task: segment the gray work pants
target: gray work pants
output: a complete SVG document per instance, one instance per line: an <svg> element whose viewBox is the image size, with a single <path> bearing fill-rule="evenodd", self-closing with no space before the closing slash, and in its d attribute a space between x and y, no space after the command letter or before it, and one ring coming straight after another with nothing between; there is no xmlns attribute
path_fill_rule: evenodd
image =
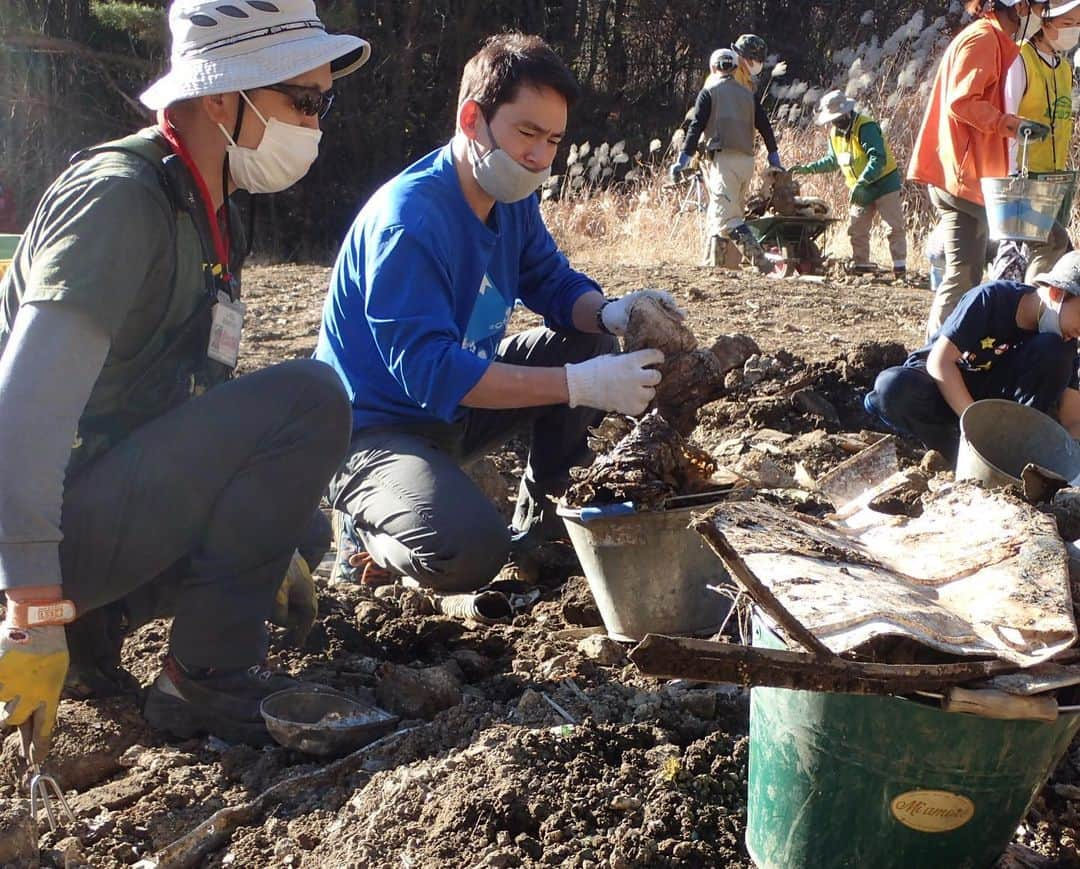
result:
<svg viewBox="0 0 1080 869"><path fill-rule="evenodd" d="M348 399L332 368L312 360L293 360L227 382L144 425L66 482L62 513L61 569L65 594L90 617L119 601L129 622L137 624L155 616L174 615L169 649L188 667L233 670L257 664L266 656L267 616L294 549L312 535L313 517L325 485L347 450L350 425Z"/></svg>
<svg viewBox="0 0 1080 869"><path fill-rule="evenodd" d="M508 410L468 409L462 421L383 426L355 431L349 455L329 487L332 506L349 514L366 551L381 565L441 591L468 591L487 583L508 559L511 534L495 505L486 498L461 467L469 460L526 428L530 435L528 462L521 485L513 528L520 531L554 520L551 496L560 493L567 483L569 468L587 459L586 430L604 415L594 409L552 405ZM561 366L615 351L618 345L611 336L556 332L541 327L502 340L496 361L527 366Z"/></svg>
<svg viewBox="0 0 1080 869"><path fill-rule="evenodd" d="M876 213L886 225L889 248L893 267L906 267L907 250L905 222L900 191L893 191L882 196L865 206L851 204L849 211L849 221L848 234L852 250L852 259L855 265L867 265L872 263L870 252L870 235L873 218Z"/></svg>
<svg viewBox="0 0 1080 869"><path fill-rule="evenodd" d="M964 294L981 282L986 263L989 234L985 209L982 205L955 197L931 185L928 189L931 201L937 211L943 239L945 264L943 277L936 290L927 322L927 338L936 333Z"/></svg>

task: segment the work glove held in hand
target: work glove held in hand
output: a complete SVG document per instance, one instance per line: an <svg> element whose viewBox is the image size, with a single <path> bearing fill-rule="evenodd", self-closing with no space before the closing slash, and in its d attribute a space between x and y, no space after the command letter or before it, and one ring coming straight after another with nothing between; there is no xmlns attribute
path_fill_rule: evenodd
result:
<svg viewBox="0 0 1080 869"><path fill-rule="evenodd" d="M1043 124L1033 121L1021 118L1017 125L1016 132L1017 137L1022 140L1026 135L1032 141L1040 141L1046 138L1051 132L1051 128Z"/></svg>
<svg viewBox="0 0 1080 869"><path fill-rule="evenodd" d="M601 319L604 327L609 333L619 336L624 335L628 327L630 313L635 303L641 298L649 297L654 299L680 320L685 319L686 311L679 306L673 296L668 291L649 289L644 289L631 292L620 298L606 303L601 312Z"/></svg>
<svg viewBox="0 0 1080 869"><path fill-rule="evenodd" d="M58 705L69 663L69 655L64 626L48 626L29 628L14 627L6 623L0 623L0 728L17 725L23 733L23 742L32 746L32 762L40 762L47 753L56 721Z"/></svg>
<svg viewBox="0 0 1080 869"><path fill-rule="evenodd" d="M303 647L316 619L318 608L318 599L310 568L298 552L294 551L288 570L276 593L270 619L272 623L288 630L287 640L297 647Z"/></svg>
<svg viewBox="0 0 1080 869"><path fill-rule="evenodd" d="M864 207L870 204L873 200L870 190L866 184L859 182L852 188L850 196L850 203L856 206Z"/></svg>
<svg viewBox="0 0 1080 869"><path fill-rule="evenodd" d="M655 395L655 388L661 380L661 372L648 366L662 363L665 355L659 350L648 348L627 354L598 356L581 363L565 365L570 407L583 406L635 416L644 412Z"/></svg>

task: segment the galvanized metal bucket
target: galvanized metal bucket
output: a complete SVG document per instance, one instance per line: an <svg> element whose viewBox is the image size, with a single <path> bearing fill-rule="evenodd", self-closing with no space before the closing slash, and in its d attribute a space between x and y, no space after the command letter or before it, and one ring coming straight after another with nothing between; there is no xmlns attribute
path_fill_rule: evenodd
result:
<svg viewBox="0 0 1080 869"><path fill-rule="evenodd" d="M981 183L985 203L990 238L994 240L1008 240L1038 242L1045 242L1048 238L1064 198L1071 188L1070 182L1063 180L1036 179L1029 177L1008 177L1004 178L982 178Z"/></svg>
<svg viewBox="0 0 1080 869"><path fill-rule="evenodd" d="M722 496L716 495L705 501L658 511L635 511L632 504L618 504L595 508L559 508L609 636L620 641L638 641L648 633L675 635L706 635L717 632L731 607L730 599L707 588L720 585L733 586L719 558L689 526L692 512L699 511Z"/></svg>
<svg viewBox="0 0 1080 869"><path fill-rule="evenodd" d="M960 419L960 445L956 470L956 479L974 479L990 486L1001 486L1019 483L1021 474L1026 464L1033 463L1052 471L1071 481L1080 475L1080 447L1064 428L1044 413L1016 402L999 399L977 401L966 409Z"/></svg>

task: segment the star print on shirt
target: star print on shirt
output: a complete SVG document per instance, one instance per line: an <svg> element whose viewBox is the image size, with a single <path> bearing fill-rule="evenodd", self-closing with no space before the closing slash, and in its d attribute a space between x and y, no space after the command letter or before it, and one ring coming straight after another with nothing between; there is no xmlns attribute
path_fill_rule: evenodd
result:
<svg viewBox="0 0 1080 869"><path fill-rule="evenodd" d="M987 350L989 349L993 349L995 344L995 339L992 337L985 337L980 343L981 349Z"/></svg>

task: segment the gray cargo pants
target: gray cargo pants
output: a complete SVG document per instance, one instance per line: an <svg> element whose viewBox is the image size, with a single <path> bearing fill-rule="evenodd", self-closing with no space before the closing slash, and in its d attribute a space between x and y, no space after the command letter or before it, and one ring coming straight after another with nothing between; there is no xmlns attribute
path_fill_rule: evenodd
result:
<svg viewBox="0 0 1080 869"><path fill-rule="evenodd" d="M320 527L314 515L325 485L347 450L350 425L348 400L333 369L313 360L293 360L227 382L144 425L66 482L62 513L61 565L65 595L73 600L88 630L108 610L122 609L125 621L137 625L154 617L173 615L170 649L187 667L235 670L261 662L266 655L267 617L295 547L319 548L309 539Z"/></svg>
<svg viewBox="0 0 1080 869"><path fill-rule="evenodd" d="M933 337L967 291L980 284L986 264L989 233L985 208L979 204L953 196L941 189L931 186L927 190L938 215L944 242L945 269L943 277L935 292L927 323L927 337Z"/></svg>
<svg viewBox="0 0 1080 869"><path fill-rule="evenodd" d="M552 522L554 506L549 496L559 494L567 483L569 468L587 459L586 428L599 422L604 413L588 408L553 405L503 410L468 409L464 419L455 423L421 423L363 429L354 433L350 454L329 486L332 506L349 514L364 547L378 564L440 591L468 591L487 583L507 560L512 535L495 505L487 499L462 469L463 463L527 428L530 434L529 456L519 493L513 529L525 532L538 523ZM541 327L502 340L496 361L528 366L559 366L617 351L617 341L606 335L556 332Z"/></svg>

